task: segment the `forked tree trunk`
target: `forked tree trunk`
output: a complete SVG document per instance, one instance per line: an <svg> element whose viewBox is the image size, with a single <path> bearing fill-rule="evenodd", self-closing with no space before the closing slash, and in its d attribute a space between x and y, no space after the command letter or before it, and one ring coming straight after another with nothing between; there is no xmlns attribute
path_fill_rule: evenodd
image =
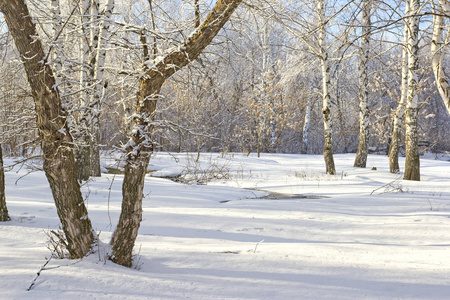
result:
<svg viewBox="0 0 450 300"><path fill-rule="evenodd" d="M136 116L133 122L133 130L129 141L126 146L127 158L127 164L125 168L125 174L122 191L123 192L122 209L118 225L113 234L111 242L113 252L111 258L114 262L128 267L132 265L132 252L142 217L142 200L145 175L152 150L152 141L151 136L153 129L153 120L161 87L166 79L198 57L201 52L206 48L243 0L219 0L202 23L189 37L179 50L168 54L151 69L144 69L144 74L139 81L139 90L137 94Z"/></svg>
<svg viewBox="0 0 450 300"><path fill-rule="evenodd" d="M9 221L10 219L8 212L7 206L6 206L5 185L5 181L4 168L2 150L1 143L0 145L0 222Z"/></svg>
<svg viewBox="0 0 450 300"><path fill-rule="evenodd" d="M355 159L354 166L355 167L365 168L367 161L369 138L369 120L368 97L368 77L367 70L368 72L369 52L370 26L371 25L370 18L370 12L372 4L372 0L364 0L362 6L362 30L361 43L359 51L359 105L359 119L360 123L359 144Z"/></svg>
<svg viewBox="0 0 450 300"><path fill-rule="evenodd" d="M418 148L417 117L418 111L418 82L419 78L418 73L418 44L419 40L418 36L419 30L419 17L418 15L420 7L420 0L410 0L410 12L408 52L408 93L406 105L406 137L405 141L406 149L406 155L404 179L420 181L420 162Z"/></svg>
<svg viewBox="0 0 450 300"><path fill-rule="evenodd" d="M94 240L93 231L76 177L76 168L73 153L71 147L72 139L67 127L66 117L63 111L52 70L47 63L42 44L38 37L36 29L24 0L0 0L0 10L2 11L23 63L32 92L36 110L38 128L44 157L44 171L49 182L62 226L68 242L68 248L71 258L81 258L88 253Z"/></svg>
<svg viewBox="0 0 450 300"><path fill-rule="evenodd" d="M398 160L400 145L400 133L405 107L408 90L408 49L407 47L409 39L409 31L408 26L409 21L407 18L404 25L404 40L402 52L402 70L401 77L402 75L401 88L401 95L400 100L393 119L393 127L392 131L391 144L389 150L389 158L390 172L396 174L400 172L400 169ZM405 16L408 16L410 13L410 8L409 1L406 1L405 12Z"/></svg>
<svg viewBox="0 0 450 300"><path fill-rule="evenodd" d="M322 72L322 85L323 109L322 107L324 126L324 147L323 152L326 168L326 174L336 175L333 153L332 126L331 110L330 75L328 52L325 44L325 27L324 0L319 0L317 3L317 10L319 18L319 38L320 56Z"/></svg>

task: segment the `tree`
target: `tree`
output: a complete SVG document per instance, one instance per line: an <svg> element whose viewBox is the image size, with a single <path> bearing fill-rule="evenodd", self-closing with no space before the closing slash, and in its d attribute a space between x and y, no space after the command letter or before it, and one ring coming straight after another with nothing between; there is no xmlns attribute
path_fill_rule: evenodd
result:
<svg viewBox="0 0 450 300"><path fill-rule="evenodd" d="M305 108L306 112L305 113L304 122L302 130L302 140L301 153L303 154L307 154L308 150L308 137L310 124L311 116L311 111L313 104L314 93L315 83L315 78L316 77L312 76L311 83L310 92L307 99L307 103Z"/></svg>
<svg viewBox="0 0 450 300"><path fill-rule="evenodd" d="M409 0L410 4L410 14L407 16L409 20L408 25L408 90L406 102L406 116L405 120L406 130L406 138L405 142L406 150L406 155L404 179L420 181L420 162L418 148L417 117L418 113L418 83L419 79L418 72L419 27L420 0Z"/></svg>
<svg viewBox="0 0 450 300"><path fill-rule="evenodd" d="M140 77L136 109L131 136L125 147L126 151L126 158L125 175L122 190L123 196L121 213L117 227L114 232L110 243L113 251L111 258L114 262L126 266L132 266L132 252L142 217L142 204L144 181L147 168L153 148L152 133L154 129L154 121L157 102L160 97L160 90L165 81L176 72L197 58L204 49L208 46L242 1L238 0L218 0L204 20L185 41L180 47L174 49L156 61L154 65L150 67L144 61L143 73ZM144 44L144 53L148 51L146 44Z"/></svg>
<svg viewBox="0 0 450 300"><path fill-rule="evenodd" d="M4 169L3 158L2 147L0 143L0 222L7 221L11 220L10 219L8 212L7 205L6 207L5 187L5 180Z"/></svg>
<svg viewBox="0 0 450 300"><path fill-rule="evenodd" d="M106 0L102 11L100 11L100 0L82 0L81 27L84 34L80 39L82 46L82 52L83 61L80 79L83 91L83 103L80 109L81 114L79 118L80 127L79 130L79 149L77 152L77 158L78 180L83 181L88 180L90 176L101 177L99 148L100 128L99 120L105 83L104 76L104 70L106 59L106 50L105 48L115 1L113 0Z"/></svg>
<svg viewBox="0 0 450 300"><path fill-rule="evenodd" d="M408 89L408 51L407 44L409 40L409 19L406 19L404 25L404 42L402 46L401 71L401 86L400 90L401 94L399 103L393 117L393 125L391 141L389 149L389 156L390 172L395 174L400 172L399 161L398 163L400 137L400 133L402 121L404 113ZM410 5L409 1L406 1L405 8L405 16L408 16L410 13Z"/></svg>
<svg viewBox="0 0 450 300"><path fill-rule="evenodd" d="M359 102L360 100L359 111L360 130L359 139L359 144L355 159L354 167L366 168L369 140L369 120L368 97L368 73L369 51L369 43L371 28L370 29L371 24L370 17L371 14L372 0L363 0L362 7L362 29L361 42L359 50Z"/></svg>
<svg viewBox="0 0 450 300"><path fill-rule="evenodd" d="M332 175L336 174L333 153L332 126L331 109L331 100L330 85L331 87L330 77L329 56L326 41L326 32L325 27L327 23L325 18L324 5L324 0L318 0L317 4L319 39L321 70L322 68L322 94L323 104L322 108L324 127L324 139L325 137L323 152L326 168L326 173Z"/></svg>
<svg viewBox="0 0 450 300"><path fill-rule="evenodd" d="M446 1L442 0L438 0L436 4L434 0L431 3L433 7L433 36L430 49L432 56L432 65L436 84L440 95L450 115L450 86L447 80L446 75L444 71L443 62L446 53L447 43L447 39L444 44L443 37L443 33L446 26L442 14L450 14L450 4Z"/></svg>
<svg viewBox="0 0 450 300"><path fill-rule="evenodd" d="M47 63L48 55L44 54L44 49L27 6L24 0L0 0L0 10L4 16L21 58L32 92L35 104L37 124L43 153L44 161L43 167L53 195L57 210L68 244L68 248L71 258L81 258L88 253L94 240L93 229L84 204L79 185L76 179L76 169L74 157L71 147L73 142L67 126L66 115L61 104L61 100L52 69Z"/></svg>

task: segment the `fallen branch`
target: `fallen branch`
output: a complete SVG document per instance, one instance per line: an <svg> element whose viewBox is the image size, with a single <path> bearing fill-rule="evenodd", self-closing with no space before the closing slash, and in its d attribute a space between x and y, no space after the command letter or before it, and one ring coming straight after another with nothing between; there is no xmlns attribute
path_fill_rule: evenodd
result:
<svg viewBox="0 0 450 300"><path fill-rule="evenodd" d="M58 266L50 268L46 268L47 265L51 260L53 256L53 252L52 254L47 260L37 273L37 274L28 288L27 291L30 291L35 284L36 281L40 275L42 271L47 270L55 269L61 267L59 266Z"/></svg>

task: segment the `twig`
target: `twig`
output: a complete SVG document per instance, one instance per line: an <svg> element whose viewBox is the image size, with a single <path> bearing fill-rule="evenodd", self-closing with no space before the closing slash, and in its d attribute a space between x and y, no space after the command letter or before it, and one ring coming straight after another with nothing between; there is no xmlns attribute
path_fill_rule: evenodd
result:
<svg viewBox="0 0 450 300"><path fill-rule="evenodd" d="M108 207L107 211L109 220L109 225L108 225L111 229L112 227L112 223L110 215L110 202L112 187L113 184L115 179L115 174L114 174L109 188L108 197Z"/></svg>
<svg viewBox="0 0 450 300"><path fill-rule="evenodd" d="M257 253L256 252L258 245L262 243L263 241L264 243L264 239L262 239L262 240L258 242L255 246L253 253Z"/></svg>
<svg viewBox="0 0 450 300"><path fill-rule="evenodd" d="M31 284L28 288L27 291L30 291L35 284L36 281L40 275L42 271L47 270L59 268L60 266L49 268L45 268L46 266L51 260L53 256L53 252L44 264L37 273L37 274L33 280Z"/></svg>
<svg viewBox="0 0 450 300"><path fill-rule="evenodd" d="M401 178L400 177L396 179L374 190L369 194L371 195L375 192L383 188L385 188L385 192L386 192L388 187L390 187L394 190L399 190L400 192L404 192L401 185L399 183L398 186L394 186L394 184L399 182Z"/></svg>

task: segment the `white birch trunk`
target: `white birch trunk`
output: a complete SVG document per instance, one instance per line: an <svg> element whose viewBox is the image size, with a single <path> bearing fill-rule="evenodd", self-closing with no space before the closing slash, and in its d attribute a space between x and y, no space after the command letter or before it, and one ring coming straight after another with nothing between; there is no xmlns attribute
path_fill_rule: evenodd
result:
<svg viewBox="0 0 450 300"><path fill-rule="evenodd" d="M448 14L450 11L450 5L447 1L439 0L437 4L437 7L433 7L433 22L433 38L431 43L432 65L436 84L440 95L447 109L448 113L450 113L450 86L447 80L444 70L443 65L443 61L446 51L446 47L443 38L444 26L445 28L444 20L442 16L443 11Z"/></svg>
<svg viewBox="0 0 450 300"><path fill-rule="evenodd" d="M369 120L368 97L368 73L369 52L370 28L371 24L370 19L370 13L372 5L372 0L364 0L362 6L362 30L361 43L359 51L359 105L359 119L360 123L359 144L354 164L354 167L366 168L369 139Z"/></svg>
<svg viewBox="0 0 450 300"><path fill-rule="evenodd" d="M93 54L96 56L95 65L91 66L93 69L93 82L94 84L93 91L90 98L91 128L90 137L90 153L91 175L94 176L101 176L100 161L99 149L100 127L99 121L102 99L105 92L104 70L106 59L106 48L107 36L109 31L110 23L114 7L114 0L107 0L104 10L102 14L103 20L98 32L93 31L98 37L92 41L95 42L97 39L96 53Z"/></svg>
<svg viewBox="0 0 450 300"><path fill-rule="evenodd" d="M389 154L390 172L396 174L400 172L399 164L398 160L400 144L400 140L399 140L402 121L405 109L406 100L408 92L408 55L409 27L409 20L407 19L404 24L404 39L402 53L402 59L401 63L402 67L401 80L401 95L393 120L393 125L391 143L389 150ZM408 16L410 13L410 5L409 1L406 1L405 12L405 16Z"/></svg>
<svg viewBox="0 0 450 300"><path fill-rule="evenodd" d="M418 53L419 47L418 43L419 25L419 19L418 15L420 8L420 0L410 0L411 13L409 18L408 56L408 92L406 104L406 139L405 143L406 147L406 155L404 179L407 180L420 180L420 164L418 148L417 119L418 107L418 82L419 78L418 73Z"/></svg>
<svg viewBox="0 0 450 300"><path fill-rule="evenodd" d="M303 136L303 140L301 153L303 154L307 154L308 148L308 137L310 122L311 111L313 95L314 83L314 79L312 79L311 82L311 90L306 107L303 130L302 129Z"/></svg>
<svg viewBox="0 0 450 300"><path fill-rule="evenodd" d="M322 108L324 125L324 146L323 153L326 166L326 174L336 174L333 153L332 128L331 108L330 77L330 72L328 54L325 41L325 25L324 2L325 1L321 0L317 2L317 9L319 20L319 39L320 55L322 74L322 86L323 110Z"/></svg>

